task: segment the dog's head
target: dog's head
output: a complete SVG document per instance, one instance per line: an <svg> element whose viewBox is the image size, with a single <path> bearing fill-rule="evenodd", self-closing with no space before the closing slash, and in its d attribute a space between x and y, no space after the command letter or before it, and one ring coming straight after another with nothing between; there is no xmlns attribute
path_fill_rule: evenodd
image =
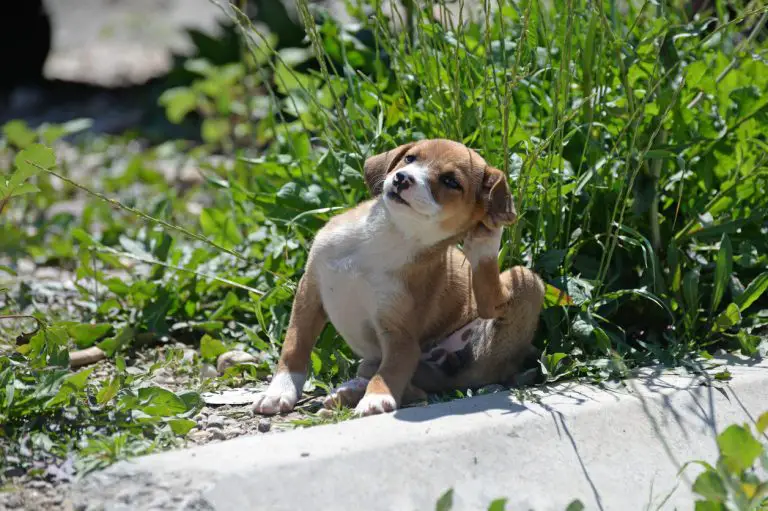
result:
<svg viewBox="0 0 768 511"><path fill-rule="evenodd" d="M364 164L365 178L369 189L374 196L383 195L382 200L396 223L412 231L421 231L425 229L439 230L444 239L464 233L481 223L490 229L513 223L517 219L506 177L501 171L488 165L476 152L459 143L440 139L422 141L406 144L384 153L369 158Z"/></svg>

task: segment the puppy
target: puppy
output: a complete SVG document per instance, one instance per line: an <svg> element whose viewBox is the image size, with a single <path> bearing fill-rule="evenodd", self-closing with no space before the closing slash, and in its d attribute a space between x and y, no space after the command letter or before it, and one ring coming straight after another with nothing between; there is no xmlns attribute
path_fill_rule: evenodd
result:
<svg viewBox="0 0 768 511"><path fill-rule="evenodd" d="M360 416L394 411L404 402L423 397L423 393L509 382L531 347L543 302L544 287L540 278L527 268L515 267L500 274L497 261L503 225L514 223L516 216L506 176L465 145L447 140L423 140L369 158L364 165L365 180L375 198L331 219L317 234L309 254L306 270L298 285L289 324L276 372L267 390L256 396L252 411L263 415L292 411L301 394L313 346L328 320L362 360L356 377L333 391L324 404L354 406ZM456 247L463 241L463 251Z"/></svg>

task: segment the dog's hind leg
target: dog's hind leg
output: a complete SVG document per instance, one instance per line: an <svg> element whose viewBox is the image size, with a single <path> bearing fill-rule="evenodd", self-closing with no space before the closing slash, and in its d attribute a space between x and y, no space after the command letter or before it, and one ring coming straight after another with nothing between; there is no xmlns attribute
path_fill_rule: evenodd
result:
<svg viewBox="0 0 768 511"><path fill-rule="evenodd" d="M380 362L379 360L369 360L363 359L359 364L356 377L343 383L339 386L333 389L329 395L325 397L323 404L325 408L335 408L339 406L351 407L355 407L364 396L368 383L378 369Z"/></svg>
<svg viewBox="0 0 768 511"><path fill-rule="evenodd" d="M343 383L338 387L334 388L331 393L325 397L323 404L325 408L335 408L339 406L354 407L359 403L364 396L371 378L375 375L379 368L380 364L380 360L369 360L363 359L358 368L356 377ZM427 396L425 392L411 384L408 384L403 393L402 404L409 404L426 400Z"/></svg>
<svg viewBox="0 0 768 511"><path fill-rule="evenodd" d="M526 358L535 351L532 342L537 328L544 299L545 288L542 281L535 273L524 267L518 266L501 273L499 280L508 298L498 309L500 315L493 319L484 321L482 329L471 344L471 356L466 368L457 374L453 382L458 387L477 387L493 383L508 383L517 374Z"/></svg>

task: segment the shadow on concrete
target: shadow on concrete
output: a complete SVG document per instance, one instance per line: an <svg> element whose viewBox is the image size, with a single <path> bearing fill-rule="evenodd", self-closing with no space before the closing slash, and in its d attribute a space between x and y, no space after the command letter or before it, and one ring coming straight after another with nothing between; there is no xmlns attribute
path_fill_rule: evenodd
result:
<svg viewBox="0 0 768 511"><path fill-rule="evenodd" d="M487 395L478 396L427 406L416 406L399 409L393 415L396 419L406 422L425 422L447 416L468 415L479 413L486 413L492 410L497 410L511 414L527 411L539 414L523 404L516 403L511 399L500 399L500 396L508 396L507 392Z"/></svg>

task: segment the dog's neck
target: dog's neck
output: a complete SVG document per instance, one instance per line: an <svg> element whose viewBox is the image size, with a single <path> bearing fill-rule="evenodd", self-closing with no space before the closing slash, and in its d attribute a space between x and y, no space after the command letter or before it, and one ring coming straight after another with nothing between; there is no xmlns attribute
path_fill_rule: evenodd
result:
<svg viewBox="0 0 768 511"><path fill-rule="evenodd" d="M388 209L383 198L377 197L371 206L365 222L366 237L374 243L387 244L389 249L397 251L404 256L403 264L422 262L434 258L440 258L451 245L455 245L459 240L461 236L451 235L434 230L419 229L418 223L409 220L403 216L399 216Z"/></svg>

